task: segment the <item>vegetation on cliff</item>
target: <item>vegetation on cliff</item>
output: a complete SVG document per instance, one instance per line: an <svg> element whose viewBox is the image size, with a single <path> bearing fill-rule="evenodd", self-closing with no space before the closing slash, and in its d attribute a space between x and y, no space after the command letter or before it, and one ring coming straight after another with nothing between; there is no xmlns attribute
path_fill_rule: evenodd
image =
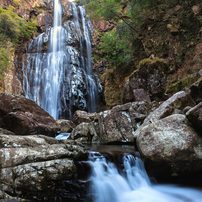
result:
<svg viewBox="0 0 202 202"><path fill-rule="evenodd" d="M10 64L11 64L11 57L14 55L15 49L18 45L19 44L29 40L34 34L37 30L36 25L37 24L31 21L27 21L19 16L17 14L12 11L16 9L12 6L8 6L7 8L2 8L4 7L0 6L0 88L3 86L2 81L4 72L8 69Z"/></svg>
<svg viewBox="0 0 202 202"><path fill-rule="evenodd" d="M79 0L78 4L84 4L88 13L95 24L101 21L104 23L112 25L108 29L96 31L98 39L94 48L95 60L95 66L98 65L98 72L100 73L99 67L101 63L105 64L103 69L110 69L110 73L112 80L110 84L110 92L112 92L112 85L117 93L117 84L121 94L122 91L124 78L130 75L137 68L140 61L146 58L161 58L165 59L169 67L168 72L167 87L178 81L191 77L193 81L197 79L197 71L201 68L202 62L200 58L202 54L201 50L202 44L201 38L202 16L201 1L197 0L166 0L162 1L136 0L91 0L85 1ZM104 74L102 77L106 92L108 87L106 84L109 80L109 77L106 77L107 81L103 78L108 74ZM119 104L120 100L112 100L109 102ZM182 84L180 88L185 87ZM115 80L116 86L113 85Z"/></svg>

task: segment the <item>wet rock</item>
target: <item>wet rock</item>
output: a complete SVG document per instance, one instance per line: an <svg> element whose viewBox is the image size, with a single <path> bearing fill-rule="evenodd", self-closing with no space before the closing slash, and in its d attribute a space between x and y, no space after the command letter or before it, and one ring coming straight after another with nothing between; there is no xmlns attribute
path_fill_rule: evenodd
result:
<svg viewBox="0 0 202 202"><path fill-rule="evenodd" d="M194 128L198 131L201 136L202 136L202 102L200 102L200 103L189 110L186 114L186 115L188 119L192 124Z"/></svg>
<svg viewBox="0 0 202 202"><path fill-rule="evenodd" d="M122 100L124 103L134 101L148 101L149 99L154 100L162 100L164 99L164 95L166 88L166 74L167 66L166 62L162 59L145 59L141 61L140 61L138 69L133 72L130 76L125 79L124 84L123 96Z"/></svg>
<svg viewBox="0 0 202 202"><path fill-rule="evenodd" d="M76 126L71 120L59 119L60 120L56 120L57 125L58 124L60 134L61 133L68 133L72 132L72 131Z"/></svg>
<svg viewBox="0 0 202 202"><path fill-rule="evenodd" d="M26 135L29 134L42 134L53 135L57 132L58 128L56 122L50 114L49 114L40 107L33 101L25 98L26 97L20 96L15 96L5 93L1 93L0 96L0 116L2 120L2 127L15 133L16 134Z"/></svg>
<svg viewBox="0 0 202 202"><path fill-rule="evenodd" d="M64 180L74 179L77 169L74 161L78 160L85 159L85 153L83 147L79 146L74 142L65 140L61 141L56 140L56 139L40 135L28 136L20 136L4 135L0 135L0 143L1 147L0 152L0 166L1 164L0 173L0 182L1 180L0 189L2 191L16 195L22 196L26 198L37 199L41 199L50 197L55 195L56 184L60 181L61 182Z"/></svg>
<svg viewBox="0 0 202 202"><path fill-rule="evenodd" d="M66 31L66 41L67 45L75 46L79 44L79 34L74 22L72 21L68 21L64 23L64 27Z"/></svg>
<svg viewBox="0 0 202 202"><path fill-rule="evenodd" d="M202 169L202 146L201 148L202 139L196 133L193 128L191 128L189 123L185 115L174 114L172 115L147 125L141 128L139 135L137 139L137 144L140 152L145 159L145 161L149 162L155 167L157 167L161 164L166 164L171 172L172 173L176 173L180 175L188 172L190 173Z"/></svg>

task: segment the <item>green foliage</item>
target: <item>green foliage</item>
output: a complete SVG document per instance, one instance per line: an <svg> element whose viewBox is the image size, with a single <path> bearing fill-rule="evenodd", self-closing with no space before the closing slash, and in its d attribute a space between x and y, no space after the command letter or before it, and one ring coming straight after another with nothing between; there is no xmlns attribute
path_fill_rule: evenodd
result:
<svg viewBox="0 0 202 202"><path fill-rule="evenodd" d="M5 48L0 48L0 79L1 79L4 77L2 76L4 71L9 67L9 54L6 50Z"/></svg>
<svg viewBox="0 0 202 202"><path fill-rule="evenodd" d="M28 39L33 36L34 33L37 29L35 24L31 22L28 22L14 13L10 9L8 10L1 8L0 9L0 33L2 37L1 38L2 41L7 40L8 40L14 43L15 44L23 41Z"/></svg>
<svg viewBox="0 0 202 202"><path fill-rule="evenodd" d="M111 31L104 34L101 38L101 46L100 44L102 55L103 53L103 58L104 58L113 64L119 64L127 62L130 58L131 51L130 50L127 43L119 37L119 36L115 31Z"/></svg>
<svg viewBox="0 0 202 202"><path fill-rule="evenodd" d="M122 7L121 2L125 1L126 0L120 1L122 0L89 0L89 1L86 6L87 11L92 18L96 20L99 20L104 18L106 20L112 20L116 21L119 19L119 15Z"/></svg>

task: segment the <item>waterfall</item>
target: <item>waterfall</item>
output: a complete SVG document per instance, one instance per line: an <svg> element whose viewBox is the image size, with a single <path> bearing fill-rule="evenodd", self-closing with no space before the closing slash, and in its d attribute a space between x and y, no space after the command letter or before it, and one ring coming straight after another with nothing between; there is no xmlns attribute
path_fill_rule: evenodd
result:
<svg viewBox="0 0 202 202"><path fill-rule="evenodd" d="M124 201L131 202L196 202L200 201L202 196L202 192L194 189L170 185L162 185L152 184L145 170L144 165L141 159L130 154L124 154L122 161L122 168L120 171L113 162L107 161L105 157L101 154L97 152L90 152L89 159L89 163L92 168L92 173L90 179L91 183L89 193L89 200L97 202L126 202Z"/></svg>
<svg viewBox="0 0 202 202"><path fill-rule="evenodd" d="M90 112L95 112L97 103L98 92L102 90L98 77L92 73L91 44L91 35L90 33L91 29L89 20L86 17L85 10L82 6L76 7L74 3L70 3L68 10L70 14L70 19L62 24L62 19L63 9L60 0L54 0L54 12L53 27L47 28L46 32L41 34L32 41L29 45L28 52L24 58L23 73L23 86L26 97L33 100L44 109L52 115L55 119L62 118L71 118L75 110L79 109L82 110L86 110ZM42 51L43 47L48 41L48 48L46 52Z"/></svg>

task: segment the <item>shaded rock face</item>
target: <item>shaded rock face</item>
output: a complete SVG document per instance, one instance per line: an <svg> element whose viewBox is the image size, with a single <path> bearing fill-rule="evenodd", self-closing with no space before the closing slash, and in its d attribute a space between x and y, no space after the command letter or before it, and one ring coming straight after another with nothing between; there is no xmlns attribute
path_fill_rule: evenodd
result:
<svg viewBox="0 0 202 202"><path fill-rule="evenodd" d="M202 102L200 102L200 103L189 110L186 114L186 115L188 119L192 124L193 126L196 130L197 131L198 131L202 138Z"/></svg>
<svg viewBox="0 0 202 202"><path fill-rule="evenodd" d="M202 140L190 125L185 115L175 114L147 125L142 128L137 139L137 143L139 150L147 162L152 162L153 166L157 167L161 164L166 164L171 172L171 173L184 174L190 172L199 171L202 167L202 150L201 146Z"/></svg>
<svg viewBox="0 0 202 202"><path fill-rule="evenodd" d="M100 143L104 144L117 143L125 144L126 143L134 143L134 132L137 128L143 121L148 114L150 106L147 102L135 102L133 103L128 103L124 105L121 105L114 107L110 110L98 113L91 114L83 113L79 112L79 114L84 114L83 118L78 118L78 113L74 116L77 116L77 120L86 122L80 124L75 128L71 134L71 139L78 139L86 143Z"/></svg>
<svg viewBox="0 0 202 202"><path fill-rule="evenodd" d="M124 84L123 97L122 99L123 103L134 101L141 101L158 100L162 100L164 99L164 95L166 88L166 73L167 65L164 60L160 59L145 59L139 62L139 69L133 72L130 76L125 79Z"/></svg>
<svg viewBox="0 0 202 202"><path fill-rule="evenodd" d="M45 111L34 102L22 96L14 96L6 93L2 93L1 95L0 93L0 107L1 127L2 127L9 130L14 132L16 134L26 135L29 134L43 134L54 135L57 131L58 127L55 120L54 120L52 116Z"/></svg>
<svg viewBox="0 0 202 202"><path fill-rule="evenodd" d="M202 76L198 81L189 87L188 91L190 95L198 105L199 102L202 102Z"/></svg>
<svg viewBox="0 0 202 202"><path fill-rule="evenodd" d="M0 135L0 147L1 145L0 154L0 183L0 189L5 192L14 195L16 195L30 199L41 200L52 200L57 193L57 182L61 185L63 181L68 180L75 180L75 177L77 169L75 161L85 159L85 153L83 147L79 146L75 142L67 141L59 141L53 138L48 137L40 135L40 136L35 135L33 136L20 136L4 135ZM70 193L73 195L75 193Z"/></svg>

